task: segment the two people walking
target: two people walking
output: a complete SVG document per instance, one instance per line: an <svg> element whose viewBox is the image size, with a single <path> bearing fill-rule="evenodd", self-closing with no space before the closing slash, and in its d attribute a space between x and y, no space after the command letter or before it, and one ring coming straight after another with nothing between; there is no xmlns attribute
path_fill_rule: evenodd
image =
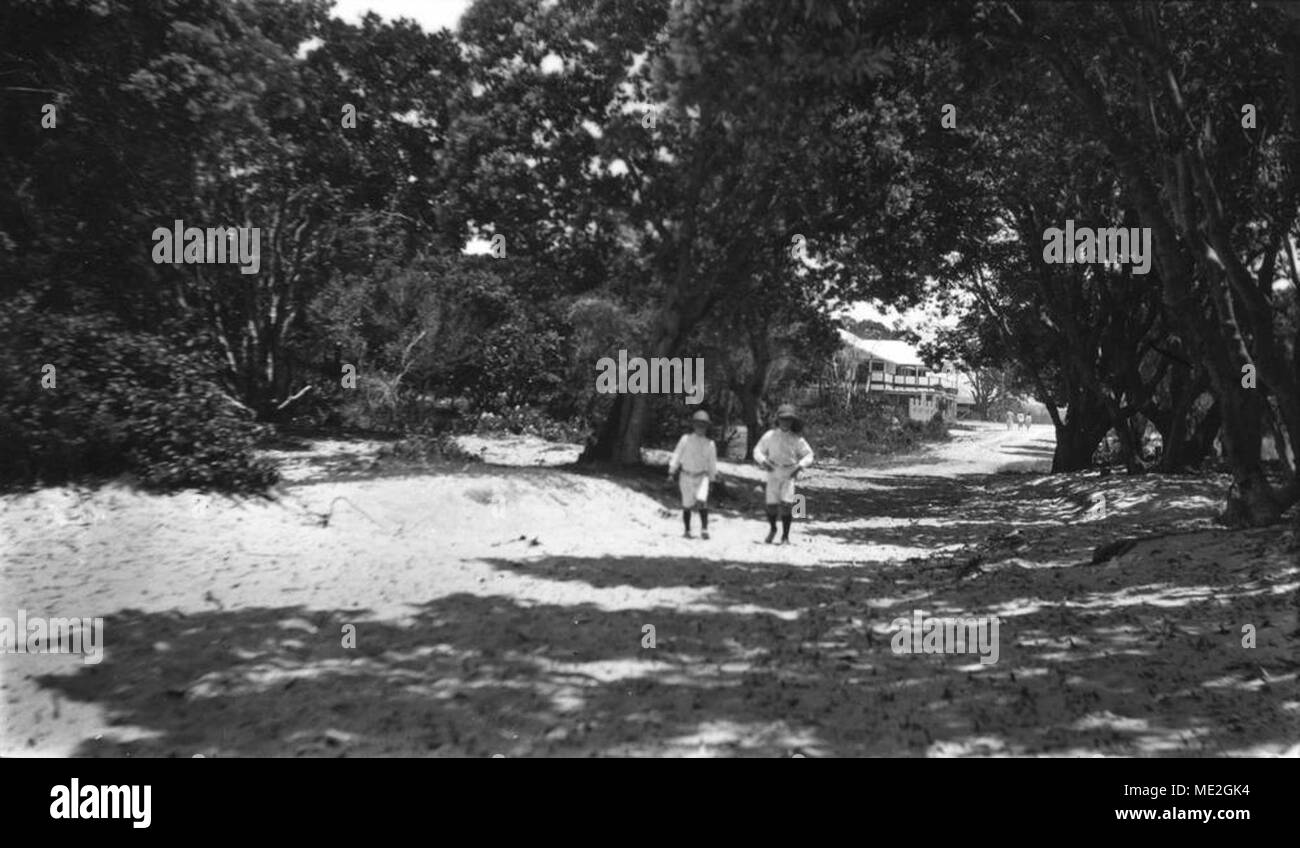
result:
<svg viewBox="0 0 1300 848"><path fill-rule="evenodd" d="M801 472L812 464L814 457L808 442L801 435L802 425L793 406L786 404L779 407L776 417L776 427L767 431L754 447L754 461L765 471L765 511L770 527L764 543L772 543L776 537L778 517L782 527L781 544L788 544L796 495L795 481ZM681 437L670 459L668 473L669 480L677 476L682 500L684 536L691 539L691 511L700 513L701 538L708 539L708 503L709 483L718 478L716 445L707 435L710 420L708 414L701 410L692 415L692 432Z"/></svg>

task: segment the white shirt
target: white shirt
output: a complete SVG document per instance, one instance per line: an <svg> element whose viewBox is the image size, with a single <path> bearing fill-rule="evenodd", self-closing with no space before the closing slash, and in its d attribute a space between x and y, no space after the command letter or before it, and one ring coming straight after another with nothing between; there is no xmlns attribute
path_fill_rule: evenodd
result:
<svg viewBox="0 0 1300 848"><path fill-rule="evenodd" d="M682 436L676 446L669 463L669 474L675 473L679 468L687 474L696 475L706 473L712 478L717 476L717 463L716 444L706 436L691 433Z"/></svg>
<svg viewBox="0 0 1300 848"><path fill-rule="evenodd" d="M773 429L766 432L756 445L753 452L754 458L757 463L769 462L778 468L809 467L813 462L813 453L807 441L801 436L792 432L786 432L779 429Z"/></svg>

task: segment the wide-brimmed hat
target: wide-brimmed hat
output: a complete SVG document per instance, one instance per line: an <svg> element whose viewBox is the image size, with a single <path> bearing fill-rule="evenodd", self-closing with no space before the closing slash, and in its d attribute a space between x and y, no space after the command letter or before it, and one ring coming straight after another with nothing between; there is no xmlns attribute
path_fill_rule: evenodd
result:
<svg viewBox="0 0 1300 848"><path fill-rule="evenodd" d="M703 410L699 410L694 413L691 418L691 422L701 422L707 424L712 423L709 414Z"/></svg>
<svg viewBox="0 0 1300 848"><path fill-rule="evenodd" d="M778 407L776 415L777 420L784 418L795 420L799 420L799 417L794 406L790 404L783 404Z"/></svg>

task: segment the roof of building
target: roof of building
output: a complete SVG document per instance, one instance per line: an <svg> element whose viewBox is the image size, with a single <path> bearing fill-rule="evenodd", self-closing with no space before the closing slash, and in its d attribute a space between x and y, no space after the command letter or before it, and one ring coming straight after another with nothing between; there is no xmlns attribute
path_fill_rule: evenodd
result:
<svg viewBox="0 0 1300 848"><path fill-rule="evenodd" d="M846 347L850 347L863 357L884 361L897 365L925 366L914 347L905 342L897 340L864 340L847 331L839 329L840 336Z"/></svg>

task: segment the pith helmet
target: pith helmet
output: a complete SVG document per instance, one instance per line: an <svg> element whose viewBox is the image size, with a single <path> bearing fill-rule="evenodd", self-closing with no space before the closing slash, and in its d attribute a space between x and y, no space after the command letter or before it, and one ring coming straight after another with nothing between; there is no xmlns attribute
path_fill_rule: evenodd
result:
<svg viewBox="0 0 1300 848"><path fill-rule="evenodd" d="M790 404L781 404L777 410L776 419L788 418L789 419L798 420L798 416L795 407Z"/></svg>
<svg viewBox="0 0 1300 848"><path fill-rule="evenodd" d="M691 422L701 422L707 424L711 423L709 414L703 410L699 410L692 415Z"/></svg>

